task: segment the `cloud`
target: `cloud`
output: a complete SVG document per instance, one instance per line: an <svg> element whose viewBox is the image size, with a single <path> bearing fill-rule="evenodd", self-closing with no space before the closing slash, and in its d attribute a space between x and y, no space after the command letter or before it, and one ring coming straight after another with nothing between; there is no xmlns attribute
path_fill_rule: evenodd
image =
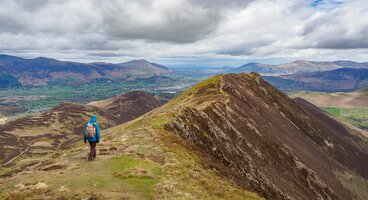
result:
<svg viewBox="0 0 368 200"><path fill-rule="evenodd" d="M83 59L92 61L101 59L111 61L140 57L173 62L176 58L179 62L200 60L243 59L329 59L340 55L340 59L365 59L365 55L368 44L368 2L361 0L352 1L342 0L329 0L315 1L293 0L205 0L201 1L191 0L106 0L102 1L94 0L0 0L0 52L25 56L55 56L62 59Z"/></svg>
<svg viewBox="0 0 368 200"><path fill-rule="evenodd" d="M363 9L354 7L355 8L349 7L351 8L346 8L338 9L328 13L319 13L305 24L302 36L306 41L310 41L311 44L310 47L318 48L337 49L347 49L364 48L368 48L368 21L365 19L368 19L368 10Z"/></svg>
<svg viewBox="0 0 368 200"><path fill-rule="evenodd" d="M103 19L103 26L105 33L115 39L143 39L148 40L181 43L193 42L200 39L206 35L212 32L220 18L218 13L214 12L210 9L203 7L193 5L186 1L180 1L161 0L151 2L139 1L137 2L121 4L116 1L104 1L99 8Z"/></svg>

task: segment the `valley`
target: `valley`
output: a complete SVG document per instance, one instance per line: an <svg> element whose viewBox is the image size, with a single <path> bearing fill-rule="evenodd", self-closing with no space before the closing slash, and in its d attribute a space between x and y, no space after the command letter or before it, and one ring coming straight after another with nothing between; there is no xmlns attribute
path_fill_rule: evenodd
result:
<svg viewBox="0 0 368 200"><path fill-rule="evenodd" d="M51 108L63 102L86 103L93 101L100 100L116 96L134 90L143 90L152 94L161 95L169 95L171 96L179 93L198 81L195 79L176 80L164 77L164 81L159 79L147 78L137 80L133 82L121 82L99 83L95 83L83 84L79 86L59 85L50 85L27 88L17 88L2 90L0 90L0 113L6 117L12 117L16 115L20 115L26 113L38 113Z"/></svg>
<svg viewBox="0 0 368 200"><path fill-rule="evenodd" d="M368 139L359 132L335 120L313 105L304 100L292 99L266 82L257 73L218 75L200 82L163 105L158 101L140 92L91 103L87 105L62 104L36 117L25 118L2 126L6 141L17 141L15 135L26 139L17 153L11 153L12 148L4 148L7 157L2 158L4 164L0 169L0 196L4 198L32 198L36 197L46 199L52 197L71 199L95 198L100 199L259 199L366 199L368 186L367 176ZM98 146L98 159L90 163L85 161L85 154L88 149L81 141L75 129L87 119L80 116L89 116L91 111L98 112L103 126L102 139ZM153 102L152 106L132 117L133 121L119 121L126 112L133 112L125 109L136 105L141 108L149 102ZM75 138L65 143L62 148L47 145L60 144L66 137ZM62 129L54 127L55 122L64 124ZM95 170L93 179L88 171L88 167ZM137 95L145 98L136 101ZM123 103L134 103L127 107ZM46 138L52 141L48 144ZM21 127L32 126L26 129Z"/></svg>
<svg viewBox="0 0 368 200"><path fill-rule="evenodd" d="M368 94L367 89L363 89L352 92L348 92L328 93L319 92L305 91L294 92L287 94L292 98L302 98L314 104L338 119L351 124L361 129L368 130Z"/></svg>

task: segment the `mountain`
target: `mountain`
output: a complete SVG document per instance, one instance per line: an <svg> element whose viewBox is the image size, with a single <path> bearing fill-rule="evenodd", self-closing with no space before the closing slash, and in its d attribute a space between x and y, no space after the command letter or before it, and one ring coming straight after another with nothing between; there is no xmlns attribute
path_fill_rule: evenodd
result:
<svg viewBox="0 0 368 200"><path fill-rule="evenodd" d="M0 188L4 197L17 198L24 196L41 198L112 199L274 199L367 199L368 173L368 147L367 138L348 128L326 115L322 118L320 109L311 111L301 106L266 82L256 73L249 74L234 74L214 76L192 87L162 106L134 120L102 131L102 141L98 145L98 155L96 160L92 162L85 161L86 146L79 145L71 146L57 154L25 160L20 159L17 163L18 170L0 168L0 172L7 171L9 178L0 180Z"/></svg>
<svg viewBox="0 0 368 200"><path fill-rule="evenodd" d="M3 74L5 75L0 75L0 89L12 88L16 88L21 86L20 82L15 77L10 75L7 75Z"/></svg>
<svg viewBox="0 0 368 200"><path fill-rule="evenodd" d="M357 69L351 68L343 68L339 69L327 71L307 73L301 74L297 74L278 76L267 76L263 78L279 89L289 92L291 91L304 90L326 92L346 92L353 91L359 89L368 87L368 68L366 69L361 68Z"/></svg>
<svg viewBox="0 0 368 200"><path fill-rule="evenodd" d="M326 93L321 92L305 91L300 91L291 93L288 95L292 98L298 98L298 97L306 100L310 102L319 107L326 107L349 108L368 108L368 89L362 89L357 91L351 92Z"/></svg>
<svg viewBox="0 0 368 200"><path fill-rule="evenodd" d="M336 133L330 131L329 127L315 120L313 116L303 110L284 94L274 88L260 78L256 73L246 74L217 76L203 82L174 99L169 106L175 118L165 125L166 129L179 134L200 151L216 169L225 176L230 177L235 181L257 192L268 199L319 199L351 199L354 191L346 187L342 177L348 174L363 179L366 183L368 176L367 171L361 161L367 158L367 142L363 148L357 143L367 141L350 134L346 128L341 126Z"/></svg>
<svg viewBox="0 0 368 200"><path fill-rule="evenodd" d="M88 105L94 106L102 109L111 115L113 115L118 121L120 123L126 122L134 119L142 115L147 112L152 110L162 105L162 102L145 92L141 91L133 91L116 97L105 100L97 101L89 103Z"/></svg>
<svg viewBox="0 0 368 200"><path fill-rule="evenodd" d="M368 67L367 63L360 63L352 61L345 60L342 60L338 61L334 61L333 63L339 66L343 66L345 68L364 68Z"/></svg>
<svg viewBox="0 0 368 200"><path fill-rule="evenodd" d="M136 78L144 78L156 75L171 73L169 69L164 66L144 60L134 60L129 62L116 64L104 63L82 63L61 61L54 59L41 57L33 59L25 59L18 57L4 55L0 55L0 87L4 87L19 86L18 82L22 85L29 85L36 86L45 85L56 81L68 84L76 84L87 83L102 80L133 80ZM4 75L6 75L5 82L3 79ZM10 80L12 84L8 83Z"/></svg>
<svg viewBox="0 0 368 200"><path fill-rule="evenodd" d="M275 65L264 64L256 63L249 63L241 66L237 68L231 69L225 73L255 72L259 73L263 75L283 75L294 74L314 72L318 72L331 70L343 68L364 68L368 69L368 65L365 63L360 63L352 61L345 61L323 62L316 62L312 61L298 60L293 62Z"/></svg>
<svg viewBox="0 0 368 200"><path fill-rule="evenodd" d="M177 74L179 74L192 77L206 77L218 74L225 73L230 70L234 68L234 67L227 66L219 67L202 67L196 66L198 67L180 67L170 68Z"/></svg>

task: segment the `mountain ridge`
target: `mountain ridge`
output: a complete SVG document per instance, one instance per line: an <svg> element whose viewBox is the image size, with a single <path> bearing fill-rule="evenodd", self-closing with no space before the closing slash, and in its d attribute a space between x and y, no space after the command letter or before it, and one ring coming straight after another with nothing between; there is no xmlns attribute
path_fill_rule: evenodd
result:
<svg viewBox="0 0 368 200"><path fill-rule="evenodd" d="M359 167L358 173L367 179L364 166L356 163L352 164L343 159L353 159L344 156L341 150L330 150L329 143L339 144L350 148L357 152L361 151L358 147L354 147L348 142L338 139L331 138L329 131L321 124L311 119L310 115L303 111L291 100L283 94L279 92L262 80L258 74L253 73L238 75L221 75L208 79L174 99L172 101L181 105L174 113L174 120L165 125L167 130L175 132L180 135L205 154L211 157L226 166L215 168L221 172L233 178L242 184L267 198L276 199L287 199L288 197L302 199L317 198L320 194L324 198L340 199L351 198L348 191L330 170L342 171ZM201 100L205 93L211 101L207 102ZM366 151L357 154L362 158L368 156ZM267 160L273 164L262 164L258 159ZM301 147L309 153L304 154L297 151ZM286 182L282 183L281 179L288 179L288 183L296 184L287 186ZM283 171L282 177L275 178L281 171ZM280 124L289 127L286 131ZM338 160L331 161L329 155ZM280 161L275 160L271 157L277 157ZM192 95L197 96L194 101ZM324 164L310 164L320 162ZM322 129L317 131L316 126ZM304 178L304 173L309 174ZM173 109L169 102L168 106ZM282 140L281 144L276 141ZM355 154L350 152L351 157ZM325 149L321 152L320 148ZM243 96L239 94L248 94Z"/></svg>
<svg viewBox="0 0 368 200"><path fill-rule="evenodd" d="M341 68L328 71L314 72L307 73L301 74L295 74L276 76L264 76L264 80L265 79L276 87L284 91L288 92L300 90L305 90L321 92L349 92L368 87L368 68Z"/></svg>

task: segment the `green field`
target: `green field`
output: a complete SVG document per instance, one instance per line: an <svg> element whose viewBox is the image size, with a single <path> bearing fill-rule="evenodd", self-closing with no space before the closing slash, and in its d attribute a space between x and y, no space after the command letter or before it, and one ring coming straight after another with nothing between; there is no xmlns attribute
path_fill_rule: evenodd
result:
<svg viewBox="0 0 368 200"><path fill-rule="evenodd" d="M341 120L349 123L355 126L365 130L368 130L368 109L348 108L342 108L326 107L322 107L322 109L330 114L335 117Z"/></svg>

